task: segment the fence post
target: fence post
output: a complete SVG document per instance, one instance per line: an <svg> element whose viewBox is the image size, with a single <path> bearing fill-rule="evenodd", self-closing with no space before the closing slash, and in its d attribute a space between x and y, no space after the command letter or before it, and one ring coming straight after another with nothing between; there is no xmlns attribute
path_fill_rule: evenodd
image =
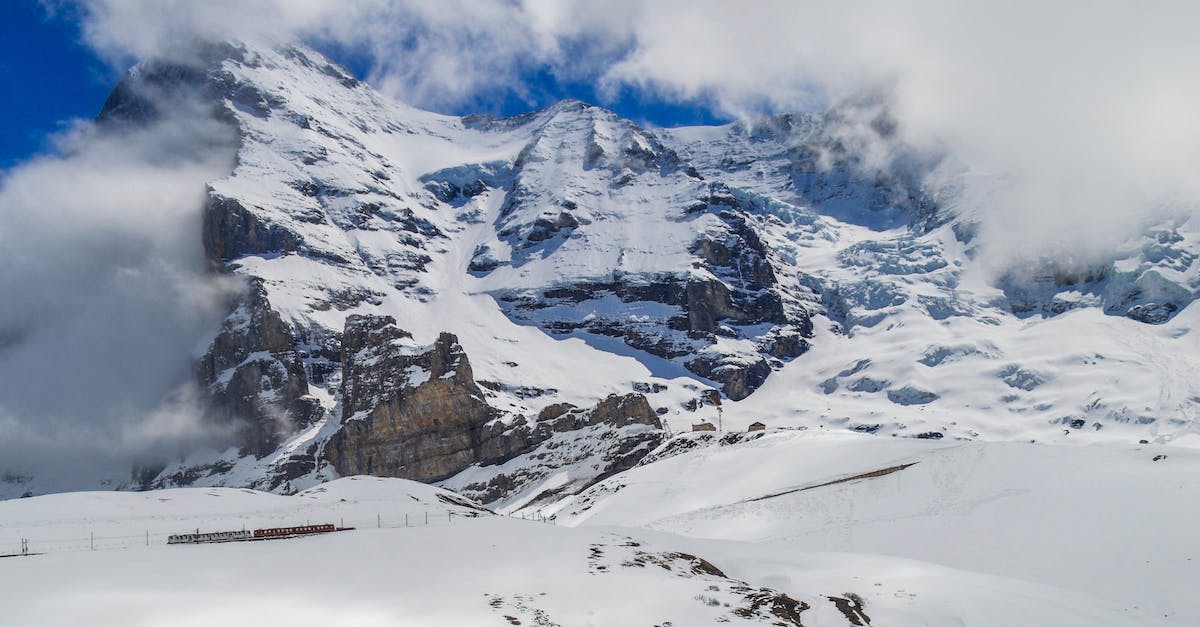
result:
<svg viewBox="0 0 1200 627"><path fill-rule="evenodd" d="M94 547L94 531L90 533L90 550L95 550Z"/></svg>
<svg viewBox="0 0 1200 627"><path fill-rule="evenodd" d="M148 548L149 544L149 535L148 530L146 530L145 543L145 544Z"/></svg>
<svg viewBox="0 0 1200 627"><path fill-rule="evenodd" d="M429 523L429 515L427 510L425 513L425 524L428 525Z"/></svg>
<svg viewBox="0 0 1200 627"><path fill-rule="evenodd" d="M409 525L409 517L408 513L405 513L405 527L407 528Z"/></svg>
<svg viewBox="0 0 1200 627"><path fill-rule="evenodd" d="M379 514L377 514L377 528L381 528L381 515Z"/></svg>

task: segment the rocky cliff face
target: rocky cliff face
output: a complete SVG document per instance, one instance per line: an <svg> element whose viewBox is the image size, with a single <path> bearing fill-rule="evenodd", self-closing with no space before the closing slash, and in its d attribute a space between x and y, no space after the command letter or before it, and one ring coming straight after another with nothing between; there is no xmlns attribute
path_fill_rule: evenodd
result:
<svg viewBox="0 0 1200 627"><path fill-rule="evenodd" d="M611 396L587 411L568 404L547 406L533 423L522 417L507 422L500 420L502 412L488 404L473 375L469 359L454 336L443 332L431 346L417 346L390 316L350 316L343 337L342 424L325 449L325 456L341 475L368 474L406 478L427 482L447 479L473 466L493 466L534 450L557 434L571 433L573 438L580 438L579 430L604 424L616 428L642 424L661 434L662 426L643 395ZM645 438L637 438L637 443L625 442L623 451L593 473L593 481L617 468L629 468L641 457L631 454ZM505 492L493 486L491 490L477 490L493 502ZM496 481L510 488L524 483L507 477Z"/></svg>
<svg viewBox="0 0 1200 627"><path fill-rule="evenodd" d="M209 410L218 421L235 426L241 434L240 439L244 451L260 458L275 450L287 436L319 417L322 411L319 401L309 393L309 379L304 366L305 353L298 349L298 342L291 329L271 307L261 282L252 280L248 288L235 302L234 310L225 320L220 331L199 363L199 377L210 397Z"/></svg>
<svg viewBox="0 0 1200 627"><path fill-rule="evenodd" d="M367 474L405 478L428 482L444 479L475 463L490 462L506 456L508 446L494 442L504 427L498 423L489 431L488 426L499 414L486 403L482 391L476 384L468 358L454 336L443 332L431 347L415 347L404 341L412 337L397 327L391 317L350 316L342 340L342 425L324 451L334 468L342 475Z"/></svg>

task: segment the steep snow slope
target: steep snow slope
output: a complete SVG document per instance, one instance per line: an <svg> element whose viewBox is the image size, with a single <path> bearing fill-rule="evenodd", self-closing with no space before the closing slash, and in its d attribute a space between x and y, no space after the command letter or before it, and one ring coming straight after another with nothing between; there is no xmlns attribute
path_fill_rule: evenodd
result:
<svg viewBox="0 0 1200 627"><path fill-rule="evenodd" d="M5 502L0 507L6 534L0 546L10 547L10 537L30 537L32 550L46 554L0 559L0 587L7 591L3 621L7 624L169 625L353 624L358 625L636 625L767 624L818 627L858 625L1150 625L1153 619L1120 603L1001 577L980 575L907 560L855 554L813 554L734 542L700 542L666 534L627 529L569 528L484 514L472 519L469 502L442 504L436 513L454 511L464 515L424 523L422 515L448 494L413 482L353 477L289 497L234 490L184 489L133 494L75 493ZM361 524L357 530L306 538L211 545L166 546L157 534L148 547L142 543L142 528L163 532L233 529L288 521L337 522L338 516ZM53 547L40 539L57 533L86 538L91 530L134 536L121 550L100 544L95 550ZM408 528L396 522L405 511L414 519ZM376 528L373 513L382 511L385 526Z"/></svg>

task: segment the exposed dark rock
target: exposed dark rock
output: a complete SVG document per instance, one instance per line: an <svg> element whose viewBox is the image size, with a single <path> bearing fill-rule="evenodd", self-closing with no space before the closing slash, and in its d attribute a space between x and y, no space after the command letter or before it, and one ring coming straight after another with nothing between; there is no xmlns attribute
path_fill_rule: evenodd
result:
<svg viewBox="0 0 1200 627"><path fill-rule="evenodd" d="M553 217L541 217L534 221L532 228L526 236L526 240L533 242L543 241L559 235L562 231L576 228L580 226L579 220L569 213L564 211Z"/></svg>
<svg viewBox="0 0 1200 627"><path fill-rule="evenodd" d="M454 335L443 333L430 348L422 351L400 341L411 336L396 326L392 317L350 316L342 339L343 393L343 427L333 437L324 453L341 475L369 474L429 481L444 479L483 459L487 424L499 414L486 403L482 390L476 385L468 359Z"/></svg>
<svg viewBox="0 0 1200 627"><path fill-rule="evenodd" d="M741 400L747 397L765 382L772 370L765 358L747 363L735 359L727 360L722 358L699 357L688 361L685 365L691 371L721 384L721 388L725 395L732 400Z"/></svg>
<svg viewBox="0 0 1200 627"><path fill-rule="evenodd" d="M781 592L767 588L753 588L744 584L731 586L732 591L744 596L746 605L734 609L733 614L746 619L771 620L774 625L791 625L795 627L805 627L800 614L812 607L808 604L795 599Z"/></svg>
<svg viewBox="0 0 1200 627"><path fill-rule="evenodd" d="M688 248L692 266L668 272L626 273L616 269L607 277L564 277L563 282L540 289L495 293L509 317L534 323L553 335L582 332L622 339L629 346L678 363L701 376L716 375L729 398L743 398L761 385L772 369L766 358L790 360L806 352L813 330L807 309L782 285L773 252L758 229L767 201L718 181L690 187L671 219L684 222L707 218ZM540 132L516 160L497 224L499 238L508 244L508 251L485 245L474 252L469 271L486 274L501 265L516 266L555 254L569 237L588 236L594 208L578 194L565 182L563 188L546 188L542 164L556 159L580 160L583 170L594 171L613 189L641 176L673 185L685 178L698 179L695 169L654 136L622 120L618 149L610 136L582 135L583 150L568 150L556 134L550 146ZM563 119L584 130L604 113L569 103L556 105L544 129ZM606 313L579 314L586 300L615 298L649 314ZM757 344L761 359L722 353L718 338L748 339ZM458 185L444 188L446 197L462 195ZM445 179L466 178L456 171Z"/></svg>
<svg viewBox="0 0 1200 627"><path fill-rule="evenodd" d="M429 191L438 199L454 206L460 206L487 190L508 185L512 176L511 166L506 162L491 162L478 164L470 164L448 168L424 175L419 179Z"/></svg>
<svg viewBox="0 0 1200 627"><path fill-rule="evenodd" d="M1027 391L1032 391L1041 385L1045 382L1044 378L1040 376L1036 373L1022 368L1019 365L1013 364L1004 367L999 373L1000 377L1005 384L1012 388Z"/></svg>
<svg viewBox="0 0 1200 627"><path fill-rule="evenodd" d="M811 345L801 333L792 331L782 331L766 338L764 349L770 355L779 359L793 359L802 355L808 351Z"/></svg>
<svg viewBox="0 0 1200 627"><path fill-rule="evenodd" d="M576 320L538 318L538 323L550 333L564 334L579 330L621 339L630 346L667 359L680 359L696 355L698 342L701 346L714 342L717 336L738 333L731 325L774 324L774 330L764 337L760 347L764 354L781 359L791 359L808 351L813 323L806 317L790 317L785 313L782 301L774 290L765 289L754 292L733 292L723 280L687 275L618 275L608 282L579 282L547 289L536 295L525 292L499 294L498 299L510 316L517 318L561 304L577 304L589 300L615 296L625 303L657 303L675 307L678 313L668 318L631 324L627 316L610 317L599 314ZM747 360L742 357L707 354L682 362L690 371L718 382L727 396L736 400L746 397L765 382L772 369L765 358Z"/></svg>
<svg viewBox="0 0 1200 627"><path fill-rule="evenodd" d="M640 394L629 394L623 395L611 394L590 409L573 408L550 418L563 407L559 404L553 412L544 411L539 416L539 423L544 424L541 416L545 415L552 431L561 432L601 424L620 427L632 424L642 424L661 429L662 425L645 397Z"/></svg>
<svg viewBox="0 0 1200 627"><path fill-rule="evenodd" d="M552 421L573 410L578 409L575 405L568 403L558 403L547 406L540 411L536 420L540 423Z"/></svg>
<svg viewBox="0 0 1200 627"><path fill-rule="evenodd" d="M611 395L593 407L585 409L566 404L552 405L543 410L531 431L518 424L509 434L528 433L529 449L521 454L524 461L515 471L494 473L487 481L463 486L460 491L482 502L492 502L503 498L520 487L543 480L549 475L584 461L591 467L588 472L567 483L531 496L526 505L534 504L581 491L610 476L638 465L644 457L666 439L662 425L644 397L639 394ZM628 430L629 425L643 425L651 428Z"/></svg>
<svg viewBox="0 0 1200 627"><path fill-rule="evenodd" d="M1173 303L1168 302L1164 303L1151 303L1136 305L1132 307L1127 311L1126 316L1137 321L1149 324L1162 324L1170 320L1179 308Z"/></svg>
<svg viewBox="0 0 1200 627"><path fill-rule="evenodd" d="M265 224L236 200L223 197L210 190L204 210L202 238L207 258L214 269L222 269L225 262L234 260L246 255L292 252L300 248L300 238L293 232L280 226Z"/></svg>
<svg viewBox="0 0 1200 627"><path fill-rule="evenodd" d="M842 614L850 624L859 627L870 626L870 618L864 611L864 603L862 599L859 595L852 593L846 593L845 597L831 596L826 597Z"/></svg>
<svg viewBox="0 0 1200 627"><path fill-rule="evenodd" d="M659 383L635 382L631 385L634 391L643 394L648 394L661 392L667 390L667 386Z"/></svg>
<svg viewBox="0 0 1200 627"><path fill-rule="evenodd" d="M236 463L226 460L222 460L214 463L186 468L167 476L159 476L153 481L144 483L140 486L144 489L160 489L168 487L184 487L192 485L198 480L205 477L226 473L232 470Z"/></svg>
<svg viewBox="0 0 1200 627"><path fill-rule="evenodd" d="M435 482L449 477L472 465L495 465L529 451L555 434L603 424L618 427L637 422L662 429L657 417L643 395L611 396L586 411L566 403L547 406L533 425L520 416L505 426L499 411L489 405L474 379L469 361L454 335L443 333L431 347L414 347L409 334L399 328L390 316L350 316L342 337L343 397L342 426L325 449L325 456L340 474L369 474ZM512 478L496 478L496 489L511 490ZM613 459L613 467L625 468L638 460Z"/></svg>
<svg viewBox="0 0 1200 627"><path fill-rule="evenodd" d="M319 416L321 409L319 402L309 394L302 354L297 350L297 340L290 328L271 307L261 280L252 279L247 290L236 302L233 312L225 321L198 366L200 379L209 395L209 412L220 422L239 425L242 433L239 439L244 450L257 456L265 455L275 449L284 437Z"/></svg>
<svg viewBox="0 0 1200 627"><path fill-rule="evenodd" d="M716 333L718 320L741 317L742 313L734 308L728 287L718 280L690 280L685 283L685 307L687 318L687 329L693 333Z"/></svg>
<svg viewBox="0 0 1200 627"><path fill-rule="evenodd" d="M850 384L847 389L854 392L872 393L876 393L886 388L891 383L888 381L863 376L857 379Z"/></svg>
<svg viewBox="0 0 1200 627"><path fill-rule="evenodd" d="M940 397L935 393L910 386L904 386L904 387L887 391L887 398L892 402L901 405L911 405L926 404L938 399Z"/></svg>

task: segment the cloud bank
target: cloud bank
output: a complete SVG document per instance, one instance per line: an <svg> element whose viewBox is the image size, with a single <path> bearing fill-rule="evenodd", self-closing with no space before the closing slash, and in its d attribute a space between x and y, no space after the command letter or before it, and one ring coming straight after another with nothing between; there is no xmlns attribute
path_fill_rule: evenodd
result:
<svg viewBox="0 0 1200 627"><path fill-rule="evenodd" d="M106 134L85 122L60 140L64 156L39 158L6 173L0 181L0 293L6 296L0 312L0 472L36 477L41 489L88 486L102 479L127 479L133 463L150 462L215 435L204 423L190 383L196 355L219 322L226 285L207 274L199 234L206 182L232 169L232 146L197 151L195 146L214 145L213 138L231 137L230 129L190 117L170 119L137 132Z"/></svg>

